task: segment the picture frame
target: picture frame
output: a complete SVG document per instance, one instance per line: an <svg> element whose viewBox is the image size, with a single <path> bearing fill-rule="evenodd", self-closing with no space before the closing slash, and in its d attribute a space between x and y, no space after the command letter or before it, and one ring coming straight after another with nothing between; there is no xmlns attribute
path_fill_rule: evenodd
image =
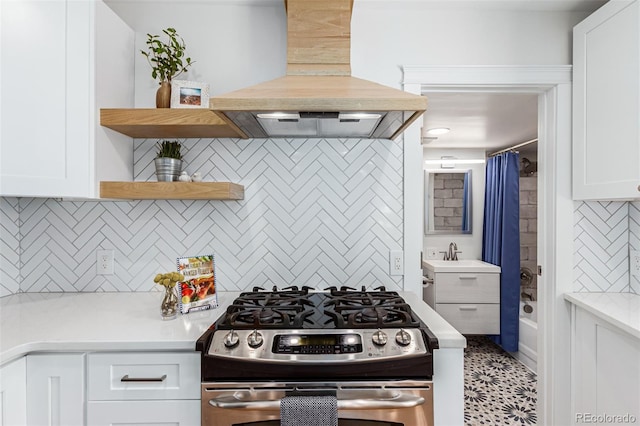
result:
<svg viewBox="0 0 640 426"><path fill-rule="evenodd" d="M209 84L207 83L183 80L172 80L171 85L171 97L170 108L209 108Z"/></svg>

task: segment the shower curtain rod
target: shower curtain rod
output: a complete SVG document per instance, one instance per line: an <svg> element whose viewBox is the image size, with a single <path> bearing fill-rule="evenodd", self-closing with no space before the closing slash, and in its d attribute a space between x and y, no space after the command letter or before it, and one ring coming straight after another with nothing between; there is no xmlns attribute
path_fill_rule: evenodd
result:
<svg viewBox="0 0 640 426"><path fill-rule="evenodd" d="M538 137L533 139L529 140L501 150L489 154L489 157L492 157L502 153L505 152L511 151L515 149L520 148L538 141Z"/></svg>

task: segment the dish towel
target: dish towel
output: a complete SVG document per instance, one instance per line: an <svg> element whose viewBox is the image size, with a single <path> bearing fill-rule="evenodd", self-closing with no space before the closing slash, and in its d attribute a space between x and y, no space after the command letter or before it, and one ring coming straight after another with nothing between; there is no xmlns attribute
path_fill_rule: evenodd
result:
<svg viewBox="0 0 640 426"><path fill-rule="evenodd" d="M337 398L334 396L289 396L281 399L280 408L281 426L337 426Z"/></svg>

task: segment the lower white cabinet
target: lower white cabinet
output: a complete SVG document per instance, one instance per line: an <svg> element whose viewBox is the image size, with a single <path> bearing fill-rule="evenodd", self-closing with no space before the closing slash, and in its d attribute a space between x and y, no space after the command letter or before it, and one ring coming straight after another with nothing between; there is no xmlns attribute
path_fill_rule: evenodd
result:
<svg viewBox="0 0 640 426"><path fill-rule="evenodd" d="M470 268L464 272L442 272L426 267L424 271L431 282L423 288L423 300L427 303L441 316L458 331L463 334L500 334L500 270L498 266L486 264L480 269ZM455 260L448 263L455 265ZM488 268L491 272L486 272Z"/></svg>
<svg viewBox="0 0 640 426"><path fill-rule="evenodd" d="M13 426L26 424L26 360L24 357L7 364L0 368L0 426Z"/></svg>
<svg viewBox="0 0 640 426"><path fill-rule="evenodd" d="M31 354L26 356L27 420L27 425L40 426L79 426L84 425L85 382L84 353L59 354L45 353L43 354Z"/></svg>
<svg viewBox="0 0 640 426"><path fill-rule="evenodd" d="M200 405L200 400L171 400L161 401L89 401L87 408L87 424L93 426L134 425L143 425L148 426L153 425L194 426L201 424Z"/></svg>
<svg viewBox="0 0 640 426"><path fill-rule="evenodd" d="M145 424L200 425L200 355L195 352L139 352L89 353L87 360L87 425L137 424Z"/></svg>
<svg viewBox="0 0 640 426"><path fill-rule="evenodd" d="M574 305L572 309L573 328L572 333L572 382L574 411L575 415L573 421L575 425L586 424L634 424L640 420L640 339L610 324Z"/></svg>

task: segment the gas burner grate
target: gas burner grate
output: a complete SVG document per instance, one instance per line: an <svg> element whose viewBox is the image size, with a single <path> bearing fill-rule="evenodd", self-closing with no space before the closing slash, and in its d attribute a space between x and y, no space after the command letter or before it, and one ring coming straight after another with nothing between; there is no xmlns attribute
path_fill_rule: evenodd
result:
<svg viewBox="0 0 640 426"><path fill-rule="evenodd" d="M395 292L388 291L383 287L379 287L372 291L367 291L363 285L362 291L343 286L340 290L334 287L329 288L330 293L324 305L327 309L325 312L338 328L351 327L368 328L375 327L379 328L388 327L416 327L420 324L412 315L409 305Z"/></svg>
<svg viewBox="0 0 640 426"><path fill-rule="evenodd" d="M217 327L223 329L274 329L297 328L361 328L420 327L419 322L413 314L409 306L397 292L388 291L382 286L368 292L364 286L359 290L346 286L329 288L322 292L309 292L313 288L292 286L280 289L274 286L270 292L260 287L254 287L252 292L241 293L228 308L226 314L217 322Z"/></svg>
<svg viewBox="0 0 640 426"><path fill-rule="evenodd" d="M310 317L315 313L315 305L309 298L310 287L303 286L300 290L296 285L279 290L275 286L271 292L259 287L254 287L252 292L241 293L239 297L227 308L227 313L218 327L225 328L254 328L259 329L272 328L302 327L315 323Z"/></svg>
<svg viewBox="0 0 640 426"><path fill-rule="evenodd" d="M309 317L314 314L313 310L300 311L299 307L275 307L271 308L267 307L257 307L246 309L237 310L232 306L227 311L227 315L225 321L226 325L232 328L254 328L258 329L273 328L303 327L306 324L313 324Z"/></svg>

